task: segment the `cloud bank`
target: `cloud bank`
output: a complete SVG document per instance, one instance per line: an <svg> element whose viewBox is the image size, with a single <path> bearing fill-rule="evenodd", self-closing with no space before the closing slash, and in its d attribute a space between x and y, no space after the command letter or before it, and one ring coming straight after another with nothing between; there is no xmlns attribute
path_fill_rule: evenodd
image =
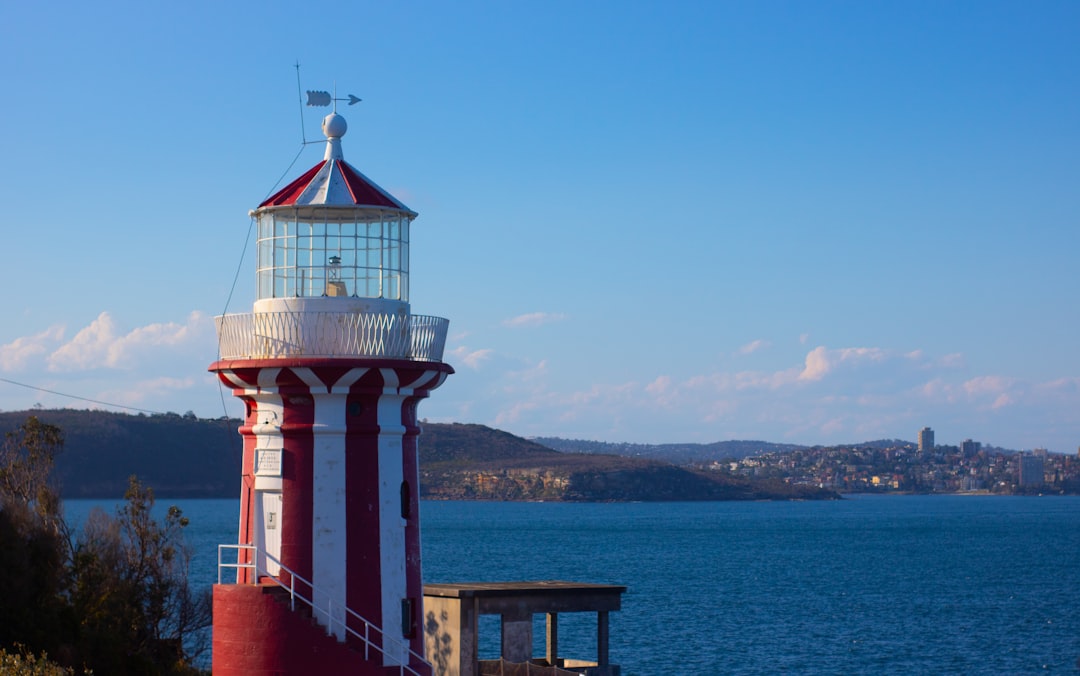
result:
<svg viewBox="0 0 1080 676"><path fill-rule="evenodd" d="M969 374L962 354L932 356L921 350L898 351L877 347L830 347L822 345L805 352L801 362L772 370L720 370L696 374L655 373L649 376L633 374L624 381L589 381L587 372L571 379L544 361L537 369L506 369L494 375L498 397L469 399L472 414L488 414L479 420L527 436L560 436L618 441L664 442L757 439L798 443L848 443L894 437L912 439L924 424L937 428L943 443L956 443L968 437L1014 448L1055 445L1049 440L1018 435L1003 414L1044 417L1058 422L1058 438L1080 437L1080 424L1071 422L1080 403L1080 378L1062 378L1040 383L990 374ZM738 352L751 355L769 344L760 339L743 346ZM1073 442L1059 450L1076 450Z"/></svg>
<svg viewBox="0 0 1080 676"><path fill-rule="evenodd" d="M66 326L54 326L44 331L15 339L0 346L0 373L11 376L2 391L1 406L7 409L30 408L35 402L53 407L78 406L81 401L101 402L160 411L199 408L207 415L214 415L214 379L205 370L216 354L215 330L209 316L197 311L189 314L183 322L153 323L129 329L122 328L109 312L103 312L69 338ZM193 403L191 392L201 386L205 387L204 406Z"/></svg>

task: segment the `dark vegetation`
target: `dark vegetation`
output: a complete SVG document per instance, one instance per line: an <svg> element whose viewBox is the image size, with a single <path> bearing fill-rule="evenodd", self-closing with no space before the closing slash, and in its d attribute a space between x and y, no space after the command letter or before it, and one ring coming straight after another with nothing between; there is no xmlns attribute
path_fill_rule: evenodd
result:
<svg viewBox="0 0 1080 676"><path fill-rule="evenodd" d="M65 437L65 453L57 459L55 480L65 498L118 498L128 489L128 476L137 475L143 483L154 488L158 496L191 498L234 497L238 495L241 441L237 432L238 420L200 420L192 414L136 415L98 411L60 409L0 413L0 434L15 429L30 415L63 430Z"/></svg>
<svg viewBox="0 0 1080 676"><path fill-rule="evenodd" d="M0 597L0 662L6 673L196 674L191 661L208 648L205 630L211 620L209 594L195 595L188 585L187 572L190 556L181 534L188 521L177 508L171 506L161 523L150 515L155 501L153 492L134 477L129 478L124 503L113 516L96 510L76 537L64 520L60 499L51 474L64 443L61 429L31 416L5 435L0 451Z"/></svg>

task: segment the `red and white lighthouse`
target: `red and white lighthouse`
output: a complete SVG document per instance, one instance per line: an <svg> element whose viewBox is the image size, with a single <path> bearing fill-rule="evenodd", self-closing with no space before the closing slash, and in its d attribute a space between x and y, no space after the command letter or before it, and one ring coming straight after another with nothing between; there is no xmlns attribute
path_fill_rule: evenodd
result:
<svg viewBox="0 0 1080 676"><path fill-rule="evenodd" d="M244 403L242 480L236 582L214 587L213 668L214 674L431 673L423 655L416 406L453 371L442 359L448 320L411 314L409 302L409 228L417 214L344 161L340 142L348 126L336 111L322 121L327 141L325 159L264 202L252 213L257 221L257 296L252 313L218 317L220 360L209 367Z"/></svg>

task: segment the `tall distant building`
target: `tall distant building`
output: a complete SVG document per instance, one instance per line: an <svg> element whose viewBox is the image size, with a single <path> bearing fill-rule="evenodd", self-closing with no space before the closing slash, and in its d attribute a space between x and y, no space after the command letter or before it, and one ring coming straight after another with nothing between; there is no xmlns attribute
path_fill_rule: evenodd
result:
<svg viewBox="0 0 1080 676"><path fill-rule="evenodd" d="M970 458L978 454L981 449L981 442L976 442L970 439L965 439L960 446L961 453L964 458Z"/></svg>
<svg viewBox="0 0 1080 676"><path fill-rule="evenodd" d="M1030 454L1020 455L1019 462L1019 471L1018 484L1022 487L1038 487L1043 485L1044 481L1044 458L1040 455Z"/></svg>
<svg viewBox="0 0 1080 676"><path fill-rule="evenodd" d="M923 452L931 451L935 448L934 432L930 427L924 427L919 431L918 438L918 451Z"/></svg>

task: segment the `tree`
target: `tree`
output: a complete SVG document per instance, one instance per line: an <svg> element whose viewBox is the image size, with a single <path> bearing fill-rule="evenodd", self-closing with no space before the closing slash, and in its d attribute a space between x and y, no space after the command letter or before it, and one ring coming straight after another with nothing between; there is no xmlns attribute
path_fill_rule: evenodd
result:
<svg viewBox="0 0 1080 676"><path fill-rule="evenodd" d="M52 526L59 527L62 523L61 508L58 491L49 483L56 457L63 448L63 434L59 428L42 422L35 416L31 416L17 429L6 434L0 449L0 500L4 504L22 504L31 509Z"/></svg>
<svg viewBox="0 0 1080 676"><path fill-rule="evenodd" d="M151 515L155 502L152 489L143 487L135 477L131 477L125 501L114 518L97 509L89 517L76 548L73 567L74 588L72 599L83 628L82 653L93 657L86 662L105 672L184 674L196 672L190 665L192 658L208 648L204 635L198 631L210 625L211 615L209 593L195 594L190 588L187 575L192 551L184 544L182 530L189 524L179 508L172 505L161 523Z"/></svg>
<svg viewBox="0 0 1080 676"><path fill-rule="evenodd" d="M56 652L69 621L64 597L68 549L66 528L63 522L59 498L49 481L54 459L62 447L63 436L59 429L30 416L22 426L6 435L0 449L0 572L0 647L13 647L20 643L35 649Z"/></svg>
<svg viewBox="0 0 1080 676"><path fill-rule="evenodd" d="M195 674L191 659L209 647L205 629L211 622L209 590L199 595L191 590L187 578L191 554L182 537L188 521L177 506L170 507L161 522L153 517L154 492L131 476L124 504L113 517L98 509L91 515L74 545L63 519L58 493L50 482L54 459L64 443L61 431L30 416L23 425L6 436L0 450L0 571L0 657L30 664L34 653L47 653L61 666L104 673Z"/></svg>

